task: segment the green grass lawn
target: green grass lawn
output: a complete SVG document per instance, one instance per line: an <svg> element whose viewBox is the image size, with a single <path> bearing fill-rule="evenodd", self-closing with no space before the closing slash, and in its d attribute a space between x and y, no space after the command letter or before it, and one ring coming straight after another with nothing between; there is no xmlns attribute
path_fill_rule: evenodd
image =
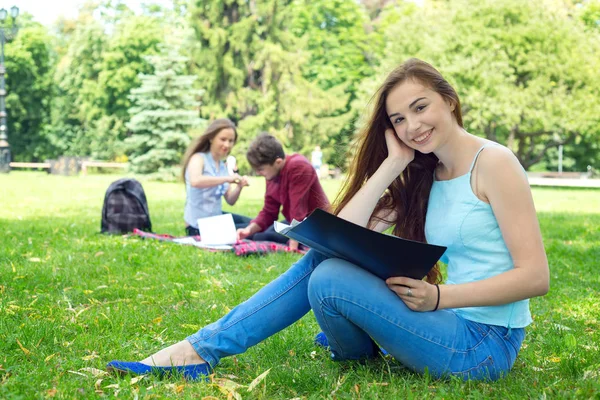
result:
<svg viewBox="0 0 600 400"><path fill-rule="evenodd" d="M551 290L547 296L530 301L534 319L511 375L495 383L440 381L412 373L393 360L385 358L366 365L330 362L327 352L314 347L312 340L319 329L311 313L293 326L240 355L225 359L216 371L214 384L191 383L175 378L161 380L151 375L138 379L101 374L106 362L113 359L136 360L183 338L222 315L285 270L299 256L291 254L274 254L262 257L235 258L232 254L207 252L191 247L127 237L98 235L104 191L117 176L62 177L30 172L13 172L0 179L0 398L90 398L104 395L131 398L227 398L228 386L243 398L386 398L390 399L435 397L444 398L600 398L600 190L554 189L533 189L551 269ZM183 235L184 185L143 181L155 232ZM234 211L253 216L261 207L265 180L254 178ZM339 186L337 181L324 181L331 199ZM268 376L249 392L251 381L269 369Z"/></svg>

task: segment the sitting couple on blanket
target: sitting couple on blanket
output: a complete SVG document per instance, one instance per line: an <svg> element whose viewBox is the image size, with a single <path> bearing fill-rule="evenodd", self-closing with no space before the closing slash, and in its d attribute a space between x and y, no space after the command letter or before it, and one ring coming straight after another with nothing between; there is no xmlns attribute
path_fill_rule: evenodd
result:
<svg viewBox="0 0 600 400"><path fill-rule="evenodd" d="M273 224L278 218L280 209L287 223L294 219L301 221L316 208L329 209L329 203L314 169L308 160L300 154L285 155L282 145L271 135L261 134L251 143L246 155L249 162L256 173L266 179L266 190L263 208L255 219L236 214L232 214L237 230L238 240L246 239L287 243L288 239L274 231ZM237 140L237 133L234 123L227 119L218 119L211 124L201 136L191 143L184 157L183 168L183 176L186 187L186 201L184 213L187 234L191 236L199 234L197 223L198 219L222 214L221 196L230 205L234 205L238 199L243 188L249 184L246 176L241 176L236 173L230 174L225 162ZM295 251L298 247L298 242L289 239L289 247Z"/></svg>

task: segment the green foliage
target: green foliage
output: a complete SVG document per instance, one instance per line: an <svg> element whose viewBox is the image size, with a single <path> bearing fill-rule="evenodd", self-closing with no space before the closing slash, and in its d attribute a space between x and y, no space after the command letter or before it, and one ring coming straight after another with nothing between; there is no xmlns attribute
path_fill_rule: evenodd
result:
<svg viewBox="0 0 600 400"><path fill-rule="evenodd" d="M578 5L580 10L579 11L579 18L592 30L600 31L600 0L587 0Z"/></svg>
<svg viewBox="0 0 600 400"><path fill-rule="evenodd" d="M6 45L5 50L7 96L6 100L8 137L14 160L22 161L42 160L52 153L52 149L44 135L44 131L50 119L50 106L53 95L53 85L52 78L54 67L54 62L50 45L50 36L46 29L39 24L26 20L14 40Z"/></svg>
<svg viewBox="0 0 600 400"><path fill-rule="evenodd" d="M129 118L128 110L131 106L128 96L131 89L139 86L138 74L151 72L152 67L143 56L150 54L155 54L164 32L161 20L148 16L133 16L129 10L117 4L114 9L102 7L104 21L97 19L93 14L96 8L89 9L89 14L84 14L72 25L65 27L65 52L58 64L56 79L58 88L57 98L53 105L53 124L50 135L53 144L64 154L83 156L87 155L100 159L112 159L124 153L122 142L126 135L125 125ZM112 27L110 34L105 29L106 23L110 23Z"/></svg>
<svg viewBox="0 0 600 400"><path fill-rule="evenodd" d="M324 160L334 165L345 166L346 151L354 132L354 122L357 117L356 110L351 110L351 103L355 98L357 88L361 81L373 74L377 48L372 46L372 42L375 38L374 32L367 32L368 19L364 9L358 3L341 0L320 0L316 1L296 0L292 5L291 31L306 43L306 49L310 57L301 67L303 75L308 81L317 83L321 89L339 91L343 88L346 98L346 104L333 112L342 117L335 122L340 124L329 129L324 136L313 137L306 147L317 144L324 148Z"/></svg>
<svg viewBox="0 0 600 400"><path fill-rule="evenodd" d="M132 89L130 98L133 104L129 111L131 118L127 125L131 133L125 142L132 170L139 173L149 173L160 172L175 167L180 163L183 153L190 141L188 131L201 122L195 109L199 104L196 98L203 93L193 89L193 83L196 77L183 74L185 67L186 58L179 55L178 48L162 48L160 55L146 56L147 61L154 66L154 73L150 75L140 74L139 78L142 83L141 87Z"/></svg>
<svg viewBox="0 0 600 400"><path fill-rule="evenodd" d="M153 67L144 56L157 54L160 43L169 46L169 39L175 36L186 53L182 73L196 76L195 87L205 89L199 114L206 119L229 117L239 126L240 139L234 151L243 172L250 172L244 156L249 141L263 130L278 136L288 151L309 155L316 144L321 145L326 163L345 167L347 151L356 131L368 113L367 103L388 71L406 58L419 56L440 69L458 89L464 106L464 120L469 131L508 145L526 168L556 169L556 146L564 145L564 170L585 170L588 165L600 170L600 76L595 72L600 62L599 0L545 0L521 1L467 0L418 2L399 0L211 0L174 0L173 8L147 4L138 16L121 0L105 0L84 3L76 20L59 19L52 34L23 14L18 38L6 46L9 139L15 159L31 161L62 155L87 156L103 160L123 159L132 103L128 94L140 85L139 74L151 74ZM156 159L174 159L157 148Z"/></svg>
<svg viewBox="0 0 600 400"><path fill-rule="evenodd" d="M596 153L587 158L598 159L599 153L590 145L598 141L599 132L598 117L600 110L600 80L594 66L600 64L600 43L597 36L588 34L579 22L568 17L567 10L561 3L542 0L527 2L512 0L498 2L491 0L480 1L459 0L451 2L433 2L431 6L412 13L397 13L393 6L386 11L396 21L384 31L387 45L381 75L409 57L419 57L433 64L455 85L463 104L465 126L472 132L503 143L513 150L525 168L539 162L550 148L563 144L574 144L576 140ZM373 82L366 82L362 93L372 93Z"/></svg>
<svg viewBox="0 0 600 400"><path fill-rule="evenodd" d="M274 0L258 2L234 1L211 1L197 0L190 7L190 24L194 29L197 45L192 55L195 65L194 69L206 90L203 100L202 115L210 120L224 114L239 124L241 135L238 146L243 147L257 134L262 131L270 132L279 138L287 148L308 154L314 145L325 142L327 138L346 124L351 116L347 112L346 107L348 99L347 84L306 79L304 67L311 59L306 37L298 37L290 27L290 21L294 21L295 13L304 3L295 5L288 1ZM239 163L243 171L245 166L243 158Z"/></svg>

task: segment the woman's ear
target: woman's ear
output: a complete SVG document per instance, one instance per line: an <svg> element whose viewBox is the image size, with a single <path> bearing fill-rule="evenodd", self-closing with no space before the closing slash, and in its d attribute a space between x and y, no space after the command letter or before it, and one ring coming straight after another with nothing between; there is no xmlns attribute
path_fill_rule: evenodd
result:
<svg viewBox="0 0 600 400"><path fill-rule="evenodd" d="M446 104L447 103L449 107L451 112L454 112L456 108L456 103L454 101L450 100L446 100Z"/></svg>

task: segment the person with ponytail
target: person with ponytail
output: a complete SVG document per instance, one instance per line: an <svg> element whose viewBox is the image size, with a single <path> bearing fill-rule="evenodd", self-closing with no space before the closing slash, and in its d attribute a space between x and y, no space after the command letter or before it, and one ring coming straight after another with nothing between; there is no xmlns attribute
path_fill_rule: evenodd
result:
<svg viewBox="0 0 600 400"><path fill-rule="evenodd" d="M240 196L243 187L248 186L248 179L235 173L230 174L225 162L237 140L237 131L233 122L225 118L213 120L203 134L191 142L183 158L182 167L182 177L186 186L186 201L184 211L185 230L188 236L200 235L197 224L198 219L222 214L222 196L229 205L234 205ZM237 229L247 226L252 218L232 213L233 219Z"/></svg>
<svg viewBox="0 0 600 400"><path fill-rule="evenodd" d="M312 250L280 276L220 319L179 342L139 362L112 361L107 367L120 372L143 373L153 371L162 374L178 371L190 379L203 378L225 357L240 353L292 324L312 309L323 332L316 337L317 343L330 349L333 360L364 360L376 357L384 350L410 369L437 377L455 376L464 379L495 380L510 372L525 336L525 328L532 322L528 299L546 294L549 288L548 265L531 193L525 173L514 155L505 147L467 132L463 124L459 98L455 90L434 67L419 59L409 59L389 74L374 97L372 115L360 135L347 180L335 204L334 213L347 220L380 232L393 227L393 234L408 239L442 245L448 248L441 260L447 264L447 276L444 284L437 265L423 281L397 276L384 281L361 268L340 259L330 259ZM403 262L403 255L398 253L398 263Z"/></svg>

